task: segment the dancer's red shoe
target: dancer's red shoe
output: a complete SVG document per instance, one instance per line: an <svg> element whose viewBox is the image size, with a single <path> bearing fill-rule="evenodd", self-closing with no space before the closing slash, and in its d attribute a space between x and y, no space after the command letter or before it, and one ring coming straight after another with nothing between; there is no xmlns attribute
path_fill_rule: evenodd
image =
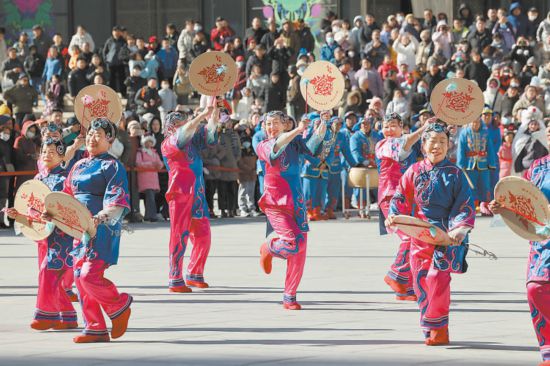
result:
<svg viewBox="0 0 550 366"><path fill-rule="evenodd" d="M112 324L111 337L114 339L121 337L125 333L127 329L128 323L131 313L131 308L127 308L127 309L123 311L120 315L113 319L112 320Z"/></svg>
<svg viewBox="0 0 550 366"><path fill-rule="evenodd" d="M429 346L445 345L449 344L449 335L448 328L446 325L445 327L438 329L432 329L430 332L430 337L425 339L425 344Z"/></svg>
<svg viewBox="0 0 550 366"><path fill-rule="evenodd" d="M263 270L266 274L270 274L272 270L272 258L273 258L268 248L266 243L263 243L260 249L260 265Z"/></svg>
<svg viewBox="0 0 550 366"><path fill-rule="evenodd" d="M417 296L415 295L405 295L403 296L395 296L396 300L403 301L412 301L416 302L417 300Z"/></svg>
<svg viewBox="0 0 550 366"><path fill-rule="evenodd" d="M389 286L390 286L395 293L405 294L408 292L405 284L401 284L387 275L384 278L384 282Z"/></svg>
<svg viewBox="0 0 550 366"><path fill-rule="evenodd" d="M50 320L36 319L31 322L30 327L33 329L42 331L44 330L53 329L61 323L61 321L59 320Z"/></svg>
<svg viewBox="0 0 550 366"><path fill-rule="evenodd" d="M105 334L106 335L89 335L83 334L73 338L73 342L76 343L93 343L106 342L110 342L110 340L109 335Z"/></svg>
<svg viewBox="0 0 550 366"><path fill-rule="evenodd" d="M302 308L300 304L296 302L292 302L294 303L283 303L283 305L284 309L289 310L301 310Z"/></svg>
<svg viewBox="0 0 550 366"><path fill-rule="evenodd" d="M208 283L204 282L190 280L186 280L186 285L190 287L203 288L209 288L209 287Z"/></svg>
<svg viewBox="0 0 550 366"><path fill-rule="evenodd" d="M74 329L78 328L78 323L75 321L72 321L68 322L61 322L55 326L54 325L53 329L58 330Z"/></svg>
<svg viewBox="0 0 550 366"><path fill-rule="evenodd" d="M192 289L186 286L179 286L175 287L169 287L169 292L180 293L188 293L192 292Z"/></svg>

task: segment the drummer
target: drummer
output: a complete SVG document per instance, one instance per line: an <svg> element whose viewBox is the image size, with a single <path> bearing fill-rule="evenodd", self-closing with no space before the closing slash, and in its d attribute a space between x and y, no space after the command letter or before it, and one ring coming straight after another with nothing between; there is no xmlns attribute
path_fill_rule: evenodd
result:
<svg viewBox="0 0 550 366"><path fill-rule="evenodd" d="M543 361L540 365L550 366L550 239L543 241L530 241L530 249L527 276L527 296L531 314L533 326L538 340L541 354ZM526 174L526 178L535 184L544 194L549 202L550 200L550 155L546 155L545 157L535 160ZM498 202L493 200L489 206L492 212L498 214L503 210Z"/></svg>
<svg viewBox="0 0 550 366"><path fill-rule="evenodd" d="M385 138L377 143L375 149L375 155L378 162L379 177L378 198L378 203L380 211L380 235L388 234L383 224L388 214L390 203L400 179L405 170L416 161L420 153L417 149L417 144L428 124L425 124L411 134L403 135L403 124L400 114L392 113L385 116L382 126L382 133ZM417 299L413 289L409 260L410 237L399 233L401 241L396 258L384 280L395 292L397 300L416 301Z"/></svg>
<svg viewBox="0 0 550 366"><path fill-rule="evenodd" d="M313 124L309 126L305 134L305 139L307 142L314 133L314 125L324 124L328 127L319 154L314 156L305 154L302 166L302 173L304 188L304 196L306 200L306 206L308 210L308 219L312 221L325 220L329 217L322 213L324 201L327 193L329 173L329 166L334 158L334 145L337 131L333 131L331 123L332 111L326 110L320 112L319 118L312 118ZM310 114L310 118L315 115Z"/></svg>
<svg viewBox="0 0 550 366"><path fill-rule="evenodd" d="M287 268L283 303L284 309L295 310L300 310L301 306L296 299L296 293L303 274L306 256L308 224L306 214L305 204L300 177L300 154L312 155L322 143L325 136L327 125L323 123L318 124L307 143L301 136L308 126L309 120L305 119L300 122L298 127L289 132L284 132L284 113L277 111L267 113L264 123L267 139L257 145L258 158L265 162L266 170L264 185L264 192L259 202L260 208L266 215L269 222L277 236L267 243L263 243L260 250L261 256L260 264L266 274L271 273L273 256L287 260Z"/></svg>
<svg viewBox="0 0 550 366"><path fill-rule="evenodd" d="M329 174L327 192L325 204L327 219L336 219L335 211L342 192L342 181L341 176L342 170L345 170L347 166L355 166L356 164L350 150L350 142L348 134L342 130L343 123L341 117L332 117L331 122L332 130L336 132L336 137L334 145L333 154L334 155L328 168Z"/></svg>
<svg viewBox="0 0 550 366"><path fill-rule="evenodd" d="M120 338L126 331L131 311L132 296L126 293L119 293L115 285L104 277L104 272L109 266L117 264L118 258L122 219L129 209L127 173L122 163L107 153L116 136L117 127L106 118L97 118L92 121L86 137L86 146L88 157L77 162L72 169L65 183L64 191L79 200L92 213L97 230L96 237L89 239L75 240L74 258L75 282L80 296L82 309L86 324L82 334L73 338L74 343L109 342L110 340L102 310L107 314L112 321L111 338Z"/></svg>
<svg viewBox="0 0 550 366"><path fill-rule="evenodd" d="M64 288L64 283L72 283L72 273L73 259L70 254L73 244L73 238L56 228L55 228L48 238L38 241L39 280L35 314L30 327L36 330L44 330L53 329L57 330L77 328L77 315L69 297ZM49 137L43 140L39 160L43 168L34 178L44 183L53 191L62 191L68 172L62 165L65 154L65 146L61 140ZM8 216L14 219L18 213L14 208L7 210Z"/></svg>
<svg viewBox="0 0 550 366"><path fill-rule="evenodd" d="M467 268L465 258L468 247L464 245L468 232L474 227L475 211L470 187L463 172L446 158L449 145L449 136L445 125L440 123L429 123L422 137L422 147L426 157L408 168L400 180L394 196L391 201L387 224L392 226L395 215L403 214L408 215L415 210L413 215L447 232L453 246L435 246L411 237L410 259L414 290L417 297L421 315L420 325L424 333L426 346L449 344L448 320L450 301L450 273L464 273Z"/></svg>
<svg viewBox="0 0 550 366"><path fill-rule="evenodd" d="M379 134L372 130L375 122L375 117L366 117L359 122L359 130L352 136L350 141L351 149L351 153L356 163L363 167L376 169L375 148L376 145L380 139ZM373 202L377 202L376 197L377 189L374 188L367 194L371 194L374 198ZM364 207L359 207L360 211L360 216L364 217ZM360 190L356 188L356 192L359 194Z"/></svg>

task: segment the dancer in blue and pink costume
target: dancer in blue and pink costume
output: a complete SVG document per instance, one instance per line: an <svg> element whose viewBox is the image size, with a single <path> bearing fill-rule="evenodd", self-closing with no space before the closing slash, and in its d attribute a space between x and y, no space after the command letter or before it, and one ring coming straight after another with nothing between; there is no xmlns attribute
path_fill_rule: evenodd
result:
<svg viewBox="0 0 550 366"><path fill-rule="evenodd" d="M530 241L530 250L527 271L527 296L531 314L534 329L538 340L541 354L543 361L539 366L550 366L550 239L542 241ZM545 157L535 160L526 174L526 178L535 184L544 194L550 202L550 155L546 155ZM497 202L492 201L489 208L495 213L499 213L502 209ZM546 227L540 228L542 232L545 232L546 236L550 236L550 223L546 223Z"/></svg>
<svg viewBox="0 0 550 366"><path fill-rule="evenodd" d="M405 170L416 161L419 154L415 145L421 137L424 130L427 126L426 124L414 132L408 135L403 135L403 123L399 114L392 113L386 116L381 129L385 138L376 144L375 153L378 165L379 176L378 201L380 212L380 229L381 235L387 234L383 224L388 214L390 203L400 179ZM395 259L384 279L396 294L396 300L417 301L413 290L409 259L410 238L400 232L401 243Z"/></svg>
<svg viewBox="0 0 550 366"><path fill-rule="evenodd" d="M267 113L265 120L265 130L268 137L257 146L258 158L265 162L266 169L264 183L264 192L259 202L259 206L265 214L277 236L261 246L261 265L265 273L271 273L273 256L287 260L287 269L283 304L285 309L300 310L301 306L296 300L296 293L303 273L306 256L308 226L306 209L300 176L300 154L315 155L326 133L326 123L320 123L306 144L301 135L308 128L309 120L302 120L297 127L289 132L284 132L284 113L277 111Z"/></svg>
<svg viewBox="0 0 550 366"><path fill-rule="evenodd" d="M75 247L73 251L75 279L86 324L82 334L72 339L76 343L105 342L110 341L103 313L104 311L112 321L111 338L120 338L126 331L131 311L132 296L126 293L119 293L114 283L104 277L105 270L118 262L122 219L129 209L127 173L122 163L107 152L116 137L117 127L106 118L99 118L92 121L86 136L87 157L75 163L65 182L64 192L73 196L87 208L93 216L97 231L95 237L86 239L86 234L81 240L75 239Z"/></svg>
<svg viewBox="0 0 550 366"><path fill-rule="evenodd" d="M52 233L45 239L37 241L38 247L39 278L36 308L31 328L38 330L58 329L71 329L77 327L77 315L69 297L64 288L64 279L69 278L72 283L72 274L73 258L70 254L73 247L73 238L55 227ZM69 171L63 167L63 159L65 155L66 148L61 140L48 137L43 142L39 161L41 166L41 171L33 178L46 184L54 192L63 190L65 181ZM8 216L14 218L19 213L14 209L8 209Z"/></svg>
<svg viewBox="0 0 550 366"><path fill-rule="evenodd" d="M204 280L204 269L211 245L211 234L209 218L209 212L205 195L205 184L203 174L203 164L200 154L200 150L205 149L207 145L216 143L217 138L216 133L218 118L218 111L211 112L215 109L211 106L206 108L194 118L189 121L187 116L179 112L170 113L165 117L164 128L165 139L161 148L169 168L169 182L166 198L169 205L170 223L169 268L169 292L191 292L189 286L207 289L208 285ZM183 258L190 238L193 246L185 282L183 278ZM207 126L200 123L212 114Z"/></svg>
<svg viewBox="0 0 550 366"><path fill-rule="evenodd" d="M452 246L436 246L411 237L410 252L410 262L414 287L421 313L421 327L424 333L426 345L440 345L449 343L448 324L451 291L450 289L451 273L463 273L468 268L465 259L467 251L467 234L474 227L475 211L471 190L464 173L446 158L449 145L449 136L444 124L430 123L422 137L425 159L412 165L404 174L391 201L387 223L391 225L395 216L400 214L413 215L447 232L452 241Z"/></svg>

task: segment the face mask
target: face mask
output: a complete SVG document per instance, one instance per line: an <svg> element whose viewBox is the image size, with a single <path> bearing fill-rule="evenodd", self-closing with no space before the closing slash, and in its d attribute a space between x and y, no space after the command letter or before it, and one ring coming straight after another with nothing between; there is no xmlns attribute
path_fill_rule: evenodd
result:
<svg viewBox="0 0 550 366"><path fill-rule="evenodd" d="M194 32L200 32L202 30L202 26L196 25L195 25L193 29L194 29Z"/></svg>
<svg viewBox="0 0 550 366"><path fill-rule="evenodd" d="M400 15L399 14L396 18L398 22L398 23L402 23L404 19L404 17Z"/></svg>
<svg viewBox="0 0 550 366"><path fill-rule="evenodd" d="M353 51L349 51L348 54L349 57L352 58L356 55L355 54Z"/></svg>
<svg viewBox="0 0 550 366"><path fill-rule="evenodd" d="M530 21L534 21L538 18L537 17L536 15L532 16L534 15L529 15L528 18Z"/></svg>
<svg viewBox="0 0 550 366"><path fill-rule="evenodd" d="M327 43L329 44L333 44L334 42L334 38L333 38L330 37L326 39Z"/></svg>
<svg viewBox="0 0 550 366"><path fill-rule="evenodd" d="M236 64L238 68L240 68L245 64L241 62L237 62Z"/></svg>
<svg viewBox="0 0 550 366"><path fill-rule="evenodd" d="M26 137L29 139L33 139L35 137L35 133L31 131L29 131L26 133Z"/></svg>
<svg viewBox="0 0 550 366"><path fill-rule="evenodd" d="M340 27L336 26L334 27L332 27L333 34L334 33L336 33L340 31Z"/></svg>
<svg viewBox="0 0 550 366"><path fill-rule="evenodd" d="M242 146L246 149L250 148L251 144L249 141L245 141Z"/></svg>
<svg viewBox="0 0 550 366"><path fill-rule="evenodd" d="M512 87L519 87L519 84L514 82L509 85Z"/></svg>
<svg viewBox="0 0 550 366"><path fill-rule="evenodd" d="M417 88L417 91L420 93L426 93L426 89L424 87L420 86Z"/></svg>
<svg viewBox="0 0 550 366"><path fill-rule="evenodd" d="M4 141L8 141L10 138L10 134L4 133L0 133L0 139L2 139Z"/></svg>

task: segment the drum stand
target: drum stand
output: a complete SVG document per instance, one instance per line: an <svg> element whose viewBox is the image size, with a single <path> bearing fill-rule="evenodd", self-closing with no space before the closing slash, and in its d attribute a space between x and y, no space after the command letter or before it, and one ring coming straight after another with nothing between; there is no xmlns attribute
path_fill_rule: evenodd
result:
<svg viewBox="0 0 550 366"><path fill-rule="evenodd" d="M365 186L356 186L350 182L348 177L342 179L342 209L343 215L345 219L349 219L351 217L351 213L355 212L359 213L360 217L364 219L371 219L370 210L370 204L371 206L370 197L370 178L368 174L365 175ZM350 208L346 210L345 203L345 197L346 180L352 188L359 188L359 208L357 209ZM366 204L367 205L363 206L363 190L365 190L366 196ZM351 200L350 203L351 206Z"/></svg>

